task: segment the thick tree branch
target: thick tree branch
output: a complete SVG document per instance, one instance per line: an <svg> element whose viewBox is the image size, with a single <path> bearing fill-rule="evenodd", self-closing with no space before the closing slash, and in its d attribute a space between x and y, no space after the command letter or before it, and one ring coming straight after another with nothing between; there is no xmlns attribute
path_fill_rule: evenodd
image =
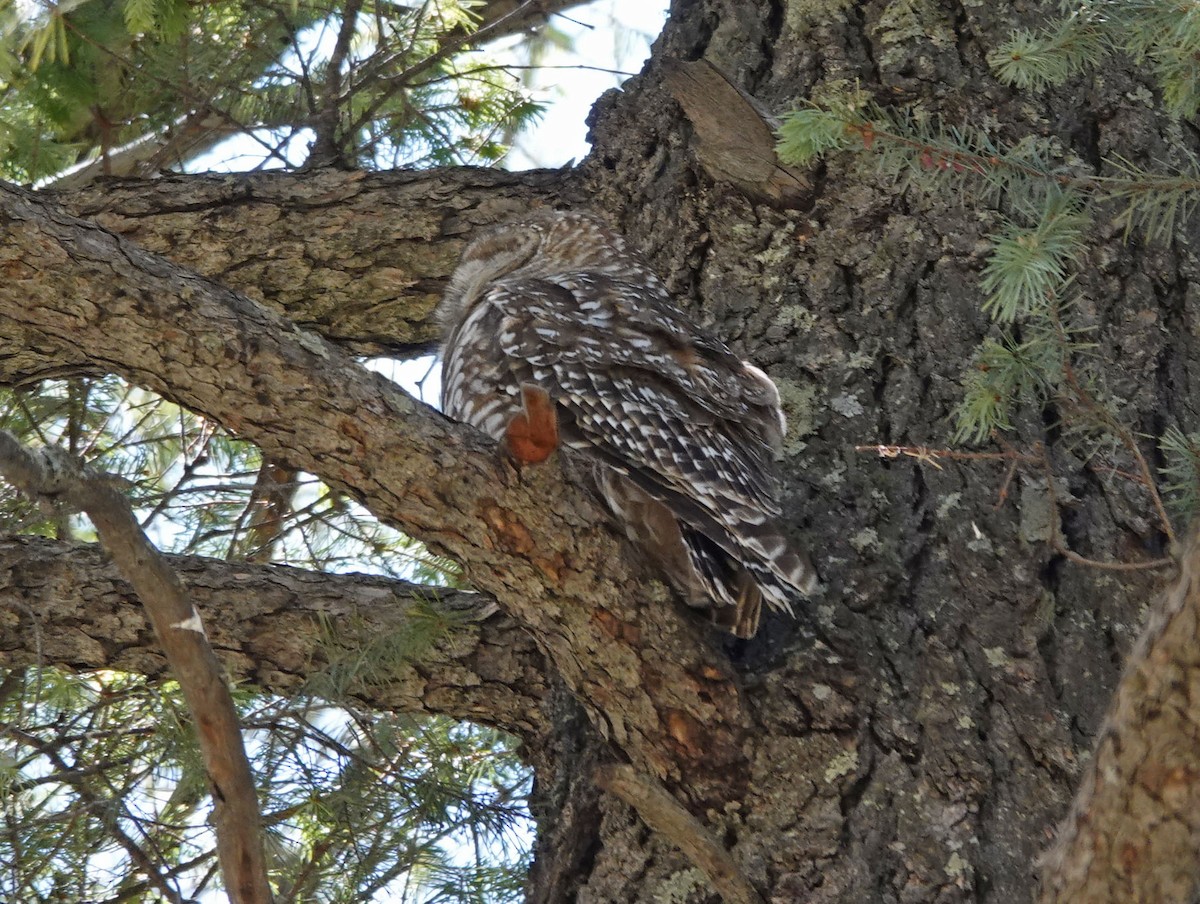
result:
<svg viewBox="0 0 1200 904"><path fill-rule="evenodd" d="M262 173L237 175L169 176L152 180L104 180L92 186L54 195L72 213L95 221L148 249L288 314L294 322L311 327L360 355L432 348L437 336L430 315L470 232L536 206L583 204L586 197L573 170L546 170L515 173L466 167L415 172L364 173L329 170L303 174Z"/></svg>
<svg viewBox="0 0 1200 904"><path fill-rule="evenodd" d="M729 786L730 766L743 760L741 736L748 719L729 662L701 639L698 625L675 610L661 585L650 584L630 565L591 497L550 465L515 473L489 442L429 411L316 336L246 298L157 257L10 186L0 189L0 377L10 380L83 366L106 367L212 418L259 445L266 455L290 467L304 469L362 500L376 515L467 564L471 578L530 630L601 732L618 744L636 766L699 799L721 799L740 790Z"/></svg>
<svg viewBox="0 0 1200 904"><path fill-rule="evenodd" d="M89 515L103 545L139 597L180 686L193 721L212 795L217 850L226 889L232 904L268 904L273 898L267 874L262 834L262 824L253 775L246 752L233 699L198 612L182 584L140 528L127 500L101 475L88 473L80 462L61 450L27 451L11 433L0 430L0 474L34 499L51 499Z"/></svg>
<svg viewBox="0 0 1200 904"><path fill-rule="evenodd" d="M486 597L467 592L436 590L376 576L320 574L282 566L258 566L201 557L169 555L165 558L184 583L231 678L279 694L293 693L309 684L314 675L340 663L342 650L355 653L406 630L413 604L432 608L456 626L416 659L386 664L388 681L350 679L345 691L375 709L443 715L489 723L535 743L549 730L544 662L529 636ZM75 545L31 537L0 538L0 666L59 665L75 669L119 669L157 677L165 674L167 664L154 645L149 624L131 589L97 547Z"/></svg>
<svg viewBox="0 0 1200 904"><path fill-rule="evenodd" d="M1045 858L1040 904L1117 904L1121 902L1154 902L1164 904L1194 902L1200 874L1200 533L1194 533L1182 558L1180 577L1156 604L1129 661L1100 734L1095 753L1056 844Z"/></svg>

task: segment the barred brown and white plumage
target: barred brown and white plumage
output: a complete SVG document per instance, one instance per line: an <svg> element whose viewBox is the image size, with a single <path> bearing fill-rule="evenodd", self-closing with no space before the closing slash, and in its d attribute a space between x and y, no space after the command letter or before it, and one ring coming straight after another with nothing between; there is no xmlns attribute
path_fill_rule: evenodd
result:
<svg viewBox="0 0 1200 904"><path fill-rule="evenodd" d="M777 456L785 428L776 387L763 371L737 358L723 343L701 331L673 304L662 282L619 235L590 214L540 211L486 231L469 243L438 312L444 330L442 404L447 415L471 424L499 440L528 412L528 390L547 395L557 417L558 440L593 460L597 487L631 539L643 546L692 606L712 609L714 621L741 637L755 634L762 601L788 612L796 595L810 592L816 581L811 565L786 537L779 522Z"/></svg>

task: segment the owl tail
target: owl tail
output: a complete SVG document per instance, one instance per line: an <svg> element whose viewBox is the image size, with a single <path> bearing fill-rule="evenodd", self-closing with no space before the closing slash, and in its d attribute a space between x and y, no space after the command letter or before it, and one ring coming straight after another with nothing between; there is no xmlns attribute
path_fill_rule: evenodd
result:
<svg viewBox="0 0 1200 904"><path fill-rule="evenodd" d="M742 569L736 579L737 596L734 606L713 609L712 616L715 624L740 638L752 638L757 632L761 615L762 601L762 592L747 570Z"/></svg>
<svg viewBox="0 0 1200 904"><path fill-rule="evenodd" d="M809 595L817 587L817 575L808 558L772 525L744 525L738 538L741 554L736 558L710 537L696 531L684 531L684 537L694 571L705 586L705 594L710 601L713 623L739 637L750 638L756 633L760 619L763 599L774 609L793 613L793 604L797 597Z"/></svg>
<svg viewBox="0 0 1200 904"><path fill-rule="evenodd" d="M792 604L796 597L812 595L818 585L817 574L807 555L779 530L778 526L769 522L761 525L745 525L737 539L747 553L743 561L745 568L753 574L762 591L764 597L773 608L792 613Z"/></svg>
<svg viewBox="0 0 1200 904"><path fill-rule="evenodd" d="M809 594L816 586L816 573L806 556L795 547L772 519L752 509L729 508L721 521L691 499L654 484L652 489L639 486L640 473L627 475L615 469L597 466L595 473L597 485L628 537L641 547L692 607L708 610L714 623L740 637L751 637L756 632L764 598L770 607L791 613L795 598Z"/></svg>

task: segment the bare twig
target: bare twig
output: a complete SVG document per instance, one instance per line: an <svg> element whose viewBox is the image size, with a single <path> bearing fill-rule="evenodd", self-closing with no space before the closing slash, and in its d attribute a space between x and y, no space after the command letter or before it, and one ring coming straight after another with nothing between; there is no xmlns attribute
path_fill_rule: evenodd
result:
<svg viewBox="0 0 1200 904"><path fill-rule="evenodd" d="M1037 444L1033 453L1022 453L1008 446L1001 453L971 452L915 446L877 444L855 446L857 452L873 452L883 458L894 459L905 456L941 470L939 459L962 461L1010 461L998 494L997 510L1007 500L1008 490L1018 465L1027 463L1042 469L1052 507L1056 512L1060 504L1055 490L1052 470L1044 446ZM1050 526L1051 535L1048 542L1055 551L1070 561L1084 566L1114 571L1135 571L1165 567L1173 564L1173 558L1161 558L1140 562L1107 562L1086 557L1071 550L1065 543L1055 517ZM1149 488L1169 537L1174 541L1160 498L1154 488L1148 466L1138 452L1139 473L1126 475L1137 483ZM1136 442L1131 447L1136 454Z"/></svg>
<svg viewBox="0 0 1200 904"><path fill-rule="evenodd" d="M1174 560L1168 557L1159 558L1140 562L1108 562L1083 556L1066 547L1060 538L1055 537L1051 543L1052 548L1066 559L1076 564L1097 569L1115 571L1133 571L1154 569L1168 567L1174 565Z"/></svg>
<svg viewBox="0 0 1200 904"><path fill-rule="evenodd" d="M993 510L998 510L1002 508L1008 499L1009 488L1014 477L1019 463L1017 460L1013 460L1006 470L1005 476L997 493L997 501Z"/></svg>
<svg viewBox="0 0 1200 904"><path fill-rule="evenodd" d="M744 876L730 854L712 835L699 820L685 809L658 781L628 765L610 765L600 766L596 773L596 784L634 808L649 827L664 836L679 848L697 869L701 870L727 904L763 904L763 899Z"/></svg>
<svg viewBox="0 0 1200 904"><path fill-rule="evenodd" d="M1107 562L1086 557L1075 552L1068 547L1062 535L1057 517L1052 517L1050 527L1051 536L1049 542L1052 548L1066 559L1080 565L1112 571L1133 571L1164 567L1174 564L1171 558L1162 558L1141 562L1122 563L1118 562ZM1054 484L1054 478L1049 459L1043 452L1040 463L1052 509L1055 513L1059 510L1060 504Z"/></svg>
<svg viewBox="0 0 1200 904"><path fill-rule="evenodd" d="M213 798L218 852L229 898L236 904L263 904L272 898L266 874L257 797L233 702L219 664L206 637L199 614L187 597L182 584L139 527L126 499L102 478L88 473L74 457L50 448L38 454L24 448L12 434L0 430L0 473L25 493L36 498L56 500L88 513L106 550L139 595L183 691L196 726Z"/></svg>
<svg viewBox="0 0 1200 904"><path fill-rule="evenodd" d="M1177 540L1163 501L1158 491L1154 476L1132 432L1122 423L1082 385L1066 351L1069 347L1065 330L1055 313L1050 311L1062 350L1061 363L1064 379L1078 404L1094 416L1113 433L1134 458L1141 476L1140 482L1149 494L1164 533L1173 547Z"/></svg>
<svg viewBox="0 0 1200 904"><path fill-rule="evenodd" d="M873 452L883 458L894 459L904 456L912 458L941 470L939 459L958 461L1009 461L1019 463L1038 464L1042 460L1038 455L1021 453L1011 449L1001 452L968 452L943 448L937 449L924 446L889 445L878 444L856 446L854 451L865 452Z"/></svg>

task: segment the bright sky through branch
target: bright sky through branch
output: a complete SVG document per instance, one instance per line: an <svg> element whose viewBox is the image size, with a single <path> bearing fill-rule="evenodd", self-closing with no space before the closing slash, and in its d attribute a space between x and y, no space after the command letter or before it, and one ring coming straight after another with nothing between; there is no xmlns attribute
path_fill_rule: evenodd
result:
<svg viewBox="0 0 1200 904"><path fill-rule="evenodd" d="M550 26L567 37L566 46L552 48L527 75L536 99L547 107L543 118L518 137L516 146L503 163L508 169L561 166L585 156L589 150L585 120L592 105L602 92L618 86L630 75L640 71L665 20L669 0L597 0L552 17ZM236 136L191 161L185 168L190 172L218 171L235 172L281 165L279 161L264 160L264 145L252 137ZM292 140L284 154L298 164L302 163L311 134L300 133L308 137ZM497 46L510 48L526 38L522 34ZM314 41L333 40L331 28ZM516 57L516 53L500 54L490 47L492 55Z"/></svg>
<svg viewBox="0 0 1200 904"><path fill-rule="evenodd" d="M552 26L570 36L570 49L552 51L543 62L545 67L534 72L533 84L538 90L538 100L547 105L546 113L540 122L519 139L517 147L505 162L508 169L520 169L534 166L561 166L585 156L589 149L585 120L593 102L605 91L619 85L628 77L608 70L633 74L639 72L650 52L650 44L661 31L667 14L668 0L600 0L552 18ZM595 67L591 68L556 68L552 67Z"/></svg>

